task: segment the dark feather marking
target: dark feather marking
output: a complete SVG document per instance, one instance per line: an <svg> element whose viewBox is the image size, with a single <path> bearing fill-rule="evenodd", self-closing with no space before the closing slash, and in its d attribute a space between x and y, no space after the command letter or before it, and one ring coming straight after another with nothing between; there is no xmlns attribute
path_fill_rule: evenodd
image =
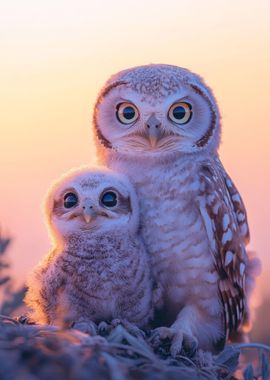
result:
<svg viewBox="0 0 270 380"><path fill-rule="evenodd" d="M97 300L104 301L105 301L109 299L109 294L107 298L98 296L92 292L88 292L80 286L82 285L80 284L74 284L74 289L76 289L75 296L76 296L81 293L82 299L86 299L82 295L87 296L89 298L93 298Z"/></svg>
<svg viewBox="0 0 270 380"><path fill-rule="evenodd" d="M112 211L114 210L121 214L127 214L132 213L132 211L130 197L124 197L119 191L112 187L107 187L109 188L105 188L100 196L101 199L102 197L102 195L107 192L110 191L112 191L116 193L117 194L118 202L114 209L112 209Z"/></svg>
<svg viewBox="0 0 270 380"><path fill-rule="evenodd" d="M123 81L117 81L104 88L103 90L100 94L97 100L96 104L94 108L93 124L94 126L95 132L101 144L106 148L110 149L113 147L112 146L111 142L107 139L105 137L102 133L99 126L97 122L97 110L98 106L103 98L106 97L111 90L121 85L127 84L127 82Z"/></svg>
<svg viewBox="0 0 270 380"><path fill-rule="evenodd" d="M66 213L70 211L69 209L65 209L64 204L64 195L70 192L77 194L75 193L77 193L75 189L72 187L68 188L67 188L62 192L58 198L59 199L54 199L53 204L53 214L54 214L59 217Z"/></svg>
<svg viewBox="0 0 270 380"><path fill-rule="evenodd" d="M63 214L63 201L61 197L60 199L56 200L54 200L53 205L53 213L57 216L59 217L60 216Z"/></svg>
<svg viewBox="0 0 270 380"><path fill-rule="evenodd" d="M216 114L213 109L212 105L209 99L205 95L200 88L194 85L190 85L194 90L197 93L204 98L207 103L208 103L211 113L211 120L210 125L204 136L198 140L195 144L199 147L202 147L206 145L213 134L214 128L215 130L216 120Z"/></svg>
<svg viewBox="0 0 270 380"><path fill-rule="evenodd" d="M216 263L216 268L219 274L220 279L219 284L219 288L220 296L224 305L224 312L225 328L229 334L236 330L243 321L243 315L245 311L246 303L244 291L244 280L240 272L240 265L246 261L246 255L242 238L239 226L236 231L232 231L232 238L223 244L222 241L224 231L222 222L224 215L228 215L230 219L230 228L235 220L234 211L231 204L224 203L224 195L228 193L224 182L224 178L220 176L219 172L214 169L212 165L205 164L202 168L202 175L201 179L205 185L202 196L204 197L210 194L215 194L215 202L210 205L206 203L206 210L210 218L214 223L216 229L214 233L216 242L216 251L214 255ZM234 259L229 264L225 266L226 254L229 251L234 252ZM212 210L217 203L221 204L216 215ZM228 307L228 316L225 312L225 307ZM237 306L239 309L239 317L237 317ZM240 305L243 301L243 306Z"/></svg>
<svg viewBox="0 0 270 380"><path fill-rule="evenodd" d="M246 245L247 245L250 239L250 236L248 224L247 214L244 203L240 194L237 188L234 183L230 177L226 172L224 169L222 164L218 158L217 157L216 161L223 175L224 180L230 197L236 217L237 223L240 227L246 226L246 232L244 236L244 240ZM239 220L238 216L240 213L243 217L243 220ZM235 199L234 196L238 196L238 199Z"/></svg>
<svg viewBox="0 0 270 380"><path fill-rule="evenodd" d="M94 116L94 126L96 134L101 144L106 148L111 149L112 147L111 141L110 143L101 132L96 120L96 116Z"/></svg>
<svg viewBox="0 0 270 380"><path fill-rule="evenodd" d="M129 83L128 82L121 80L123 81L117 81L112 83L103 89L100 94L97 101L97 105L101 100L102 98L106 97L111 90L121 85L125 85Z"/></svg>

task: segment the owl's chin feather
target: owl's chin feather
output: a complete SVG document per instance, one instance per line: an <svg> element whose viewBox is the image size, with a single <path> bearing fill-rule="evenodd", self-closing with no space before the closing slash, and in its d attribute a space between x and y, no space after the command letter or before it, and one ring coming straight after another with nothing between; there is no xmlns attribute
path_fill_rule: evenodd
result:
<svg viewBox="0 0 270 380"><path fill-rule="evenodd" d="M181 138L176 138L176 136L169 135L160 139L155 146L151 146L150 140L140 136L135 136L124 138L120 141L116 143L112 144L112 149L116 151L121 154L122 153L126 155L138 155L138 153L149 156L164 156L173 154L192 153L194 152L192 145L182 141Z"/></svg>

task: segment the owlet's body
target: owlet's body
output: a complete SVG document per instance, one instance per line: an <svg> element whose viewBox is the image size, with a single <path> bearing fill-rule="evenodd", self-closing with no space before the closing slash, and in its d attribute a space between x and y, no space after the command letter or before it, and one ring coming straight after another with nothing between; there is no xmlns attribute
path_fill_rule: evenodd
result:
<svg viewBox="0 0 270 380"><path fill-rule="evenodd" d="M29 288L26 297L26 303L32 310L32 318L39 323L55 323L65 320L77 321L88 320L96 322L118 318L127 320L140 327L145 325L152 315L152 281L150 277L150 270L149 257L138 233L139 214L136 195L127 179L106 169L81 169L69 173L54 184L48 194L46 202L46 211L49 231L53 238L54 246L51 252L47 255L36 269L29 281Z"/></svg>
<svg viewBox="0 0 270 380"><path fill-rule="evenodd" d="M220 137L220 118L217 104L210 89L206 86L200 77L183 68L166 65L149 65L123 71L110 78L101 92L95 108L94 124L99 161L117 172L126 174L135 186L139 198L142 222L142 235L152 260L154 278L164 290L163 297L164 307L159 314L163 317L162 324L170 327L157 329L161 337L173 336L172 350L174 355L180 351L183 342L209 350L221 349L226 338L239 328L247 311L245 283L249 262L244 245L250 240L245 209L240 195L221 164L217 153Z"/></svg>

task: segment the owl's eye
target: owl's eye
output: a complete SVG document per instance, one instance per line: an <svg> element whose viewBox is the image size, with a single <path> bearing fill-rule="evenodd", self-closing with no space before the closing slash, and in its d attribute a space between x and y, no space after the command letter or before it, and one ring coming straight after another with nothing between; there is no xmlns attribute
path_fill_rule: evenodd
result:
<svg viewBox="0 0 270 380"><path fill-rule="evenodd" d="M168 115L169 119L175 123L180 124L185 124L189 122L192 116L192 107L189 103L183 102L179 102L174 104L173 104L169 110Z"/></svg>
<svg viewBox="0 0 270 380"><path fill-rule="evenodd" d="M117 204L117 195L112 191L108 191L103 194L101 200L102 205L108 208L111 208L116 206Z"/></svg>
<svg viewBox="0 0 270 380"><path fill-rule="evenodd" d="M123 124L131 124L135 122L138 118L139 117L139 113L136 107L132 103L126 102L125 102L118 104L118 106L116 108L116 115L118 120Z"/></svg>
<svg viewBox="0 0 270 380"><path fill-rule="evenodd" d="M75 207L78 203L78 198L76 194L71 192L70 192L66 194L65 193L64 200L64 207L66 208L70 208Z"/></svg>

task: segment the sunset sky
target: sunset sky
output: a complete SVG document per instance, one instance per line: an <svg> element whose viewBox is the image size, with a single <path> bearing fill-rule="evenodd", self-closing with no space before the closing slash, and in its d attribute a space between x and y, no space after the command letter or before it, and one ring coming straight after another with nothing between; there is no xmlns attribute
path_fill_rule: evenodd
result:
<svg viewBox="0 0 270 380"><path fill-rule="evenodd" d="M0 224L14 239L9 253L17 278L22 282L29 271L48 250L50 245L43 222L40 205L50 183L65 171L81 164L93 163L95 154L91 134L91 119L93 104L98 92L105 81L111 74L128 67L150 63L167 63L185 67L200 74L213 89L219 103L223 119L223 137L220 152L223 163L237 185L245 201L248 212L252 238L251 246L263 260L263 271L260 292L270 294L267 275L270 276L270 256L268 247L270 208L270 1L171 0L142 1L118 0L80 0L76 1L0 0L0 171L1 190L0 205Z"/></svg>

